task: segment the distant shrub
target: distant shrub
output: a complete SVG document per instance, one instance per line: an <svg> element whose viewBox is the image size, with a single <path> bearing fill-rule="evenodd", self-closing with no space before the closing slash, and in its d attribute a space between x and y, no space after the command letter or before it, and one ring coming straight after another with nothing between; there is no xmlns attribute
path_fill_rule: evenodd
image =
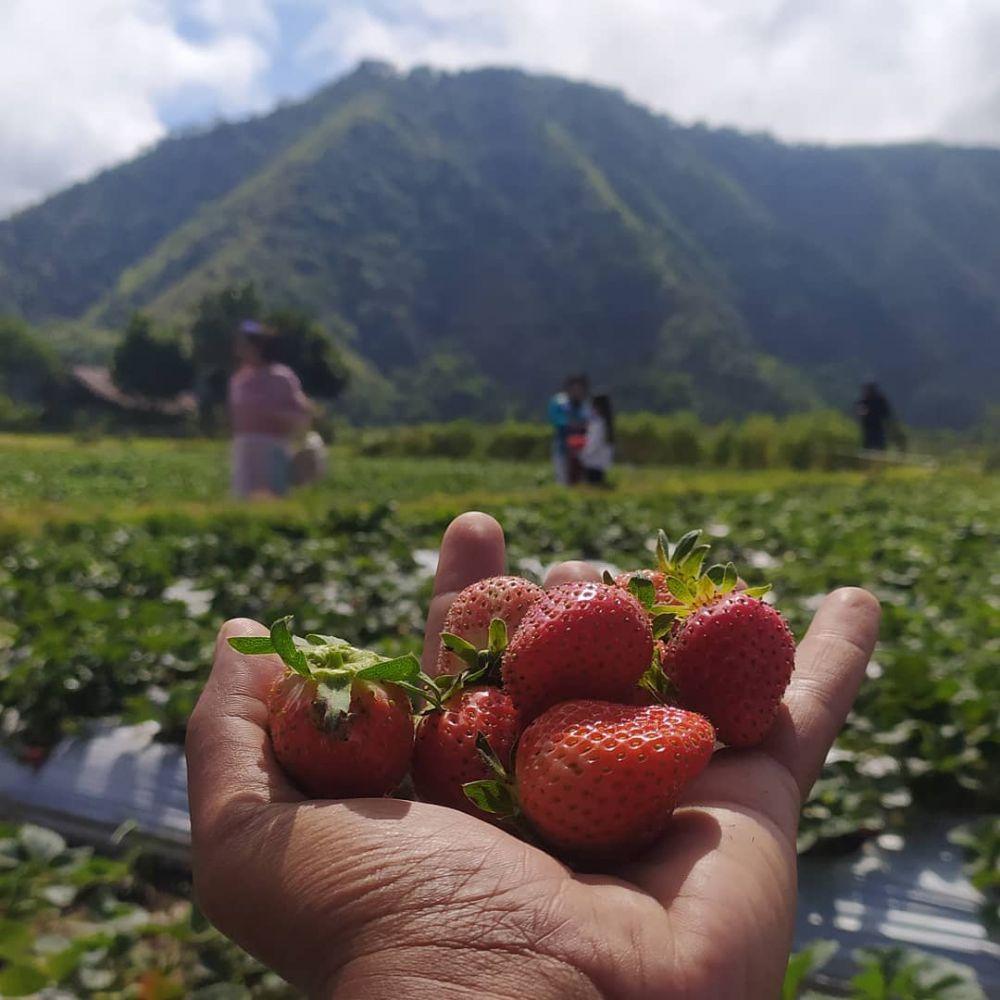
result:
<svg viewBox="0 0 1000 1000"><path fill-rule="evenodd" d="M479 427L470 421L460 420L449 423L423 425L424 438L421 442L423 453L452 458L463 458L471 456L477 449Z"/></svg>
<svg viewBox="0 0 1000 1000"><path fill-rule="evenodd" d="M707 463L714 467L727 467L734 464L734 459L738 426L732 421L726 421L709 430L706 458Z"/></svg>
<svg viewBox="0 0 1000 1000"><path fill-rule="evenodd" d="M706 450L707 440L707 429L692 412L683 411L675 414L661 416L645 413L622 415L616 423L617 452L620 460L637 464L652 464L693 466L700 463Z"/></svg>
<svg viewBox="0 0 1000 1000"><path fill-rule="evenodd" d="M858 446L858 435L854 423L835 411L816 411L790 415L779 426L777 444L778 464L797 469L830 469L850 467L855 464L855 456Z"/></svg>
<svg viewBox="0 0 1000 1000"><path fill-rule="evenodd" d="M451 423L406 425L387 428L370 429L360 432L354 449L360 454L375 457L438 457L461 458L469 457L479 450L482 429L470 421L456 421Z"/></svg>
<svg viewBox="0 0 1000 1000"><path fill-rule="evenodd" d="M736 428L733 445L732 464L741 469L761 469L771 467L775 461L779 424L772 415L750 415Z"/></svg>
<svg viewBox="0 0 1000 1000"><path fill-rule="evenodd" d="M41 418L41 409L39 408L16 402L4 394L0 392L0 431L13 431L17 432L37 429Z"/></svg>
<svg viewBox="0 0 1000 1000"><path fill-rule="evenodd" d="M487 457L514 460L542 460L548 455L551 448L552 434L546 425L509 421L504 423L485 429L485 450Z"/></svg>

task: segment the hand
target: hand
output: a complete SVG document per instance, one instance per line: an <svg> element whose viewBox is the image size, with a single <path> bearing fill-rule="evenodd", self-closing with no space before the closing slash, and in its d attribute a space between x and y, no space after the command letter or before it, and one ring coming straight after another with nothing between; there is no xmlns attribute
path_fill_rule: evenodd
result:
<svg viewBox="0 0 1000 1000"><path fill-rule="evenodd" d="M774 730L765 745L753 751L720 751L690 790L662 842L644 858L597 875L576 875L553 857L482 821L445 808L388 798L329 802L307 801L285 778L268 745L264 696L281 663L275 659L242 657L227 646L228 636L266 632L254 621L232 620L221 631L212 674L189 723L187 743L195 883L201 906L219 928L310 996L391 998L528 997L713 998L758 1000L778 996L790 946L796 900L795 839L799 810L852 703L877 636L879 606L867 592L849 587L827 596L799 648L795 672ZM444 615L456 592L476 579L504 572L504 534L493 519L473 512L455 520L444 535L428 622L424 664L432 663ZM546 585L597 576L586 563L566 563L552 570Z"/></svg>

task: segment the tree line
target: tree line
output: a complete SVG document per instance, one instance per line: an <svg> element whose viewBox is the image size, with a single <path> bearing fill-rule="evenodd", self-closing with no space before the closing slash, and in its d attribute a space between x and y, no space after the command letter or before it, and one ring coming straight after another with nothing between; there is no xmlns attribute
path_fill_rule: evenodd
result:
<svg viewBox="0 0 1000 1000"><path fill-rule="evenodd" d="M216 426L218 410L225 400L228 377L233 365L233 335L240 321L253 319L275 329L274 358L290 366L300 378L307 393L321 400L333 400L348 384L349 370L336 336L303 310L273 306L263 302L252 282L203 295L187 325L160 325L149 313L137 312L130 317L111 355L109 368L112 381L123 394L154 403L174 399L183 392L193 392L198 400L199 426L209 432ZM76 397L70 390L70 373L39 333L15 317L0 317L0 355L5 360L0 370L0 427L11 429L56 429L72 421Z"/></svg>

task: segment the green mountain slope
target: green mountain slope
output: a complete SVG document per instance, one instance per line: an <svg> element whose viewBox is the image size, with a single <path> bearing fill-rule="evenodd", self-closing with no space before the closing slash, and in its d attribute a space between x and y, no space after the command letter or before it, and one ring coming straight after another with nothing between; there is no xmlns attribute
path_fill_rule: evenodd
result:
<svg viewBox="0 0 1000 1000"><path fill-rule="evenodd" d="M351 331L349 348L393 386L388 409L439 417L535 412L566 370L587 369L628 407L695 408L708 417L850 402L860 379L874 375L884 382L906 416L919 422L959 424L972 418L994 391L989 372L1000 364L1000 152L927 146L831 149L785 146L761 137L678 126L600 88L498 69L447 75L420 69L405 76L368 64L309 100L258 119L169 140L141 157L0 224L0 306L35 320L84 318L91 325L121 324L136 307L170 318L186 317L201 294L225 283L253 278L268 301L302 307Z"/></svg>

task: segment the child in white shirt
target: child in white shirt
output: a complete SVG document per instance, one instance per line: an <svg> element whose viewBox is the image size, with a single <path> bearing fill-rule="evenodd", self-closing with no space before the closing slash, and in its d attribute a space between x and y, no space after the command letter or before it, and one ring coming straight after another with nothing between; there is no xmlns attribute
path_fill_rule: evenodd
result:
<svg viewBox="0 0 1000 1000"><path fill-rule="evenodd" d="M614 426L612 406L609 395L596 395L591 402L591 414L587 424L586 441L578 457L583 468L585 481L592 484L606 485L606 473L612 464L614 455Z"/></svg>

